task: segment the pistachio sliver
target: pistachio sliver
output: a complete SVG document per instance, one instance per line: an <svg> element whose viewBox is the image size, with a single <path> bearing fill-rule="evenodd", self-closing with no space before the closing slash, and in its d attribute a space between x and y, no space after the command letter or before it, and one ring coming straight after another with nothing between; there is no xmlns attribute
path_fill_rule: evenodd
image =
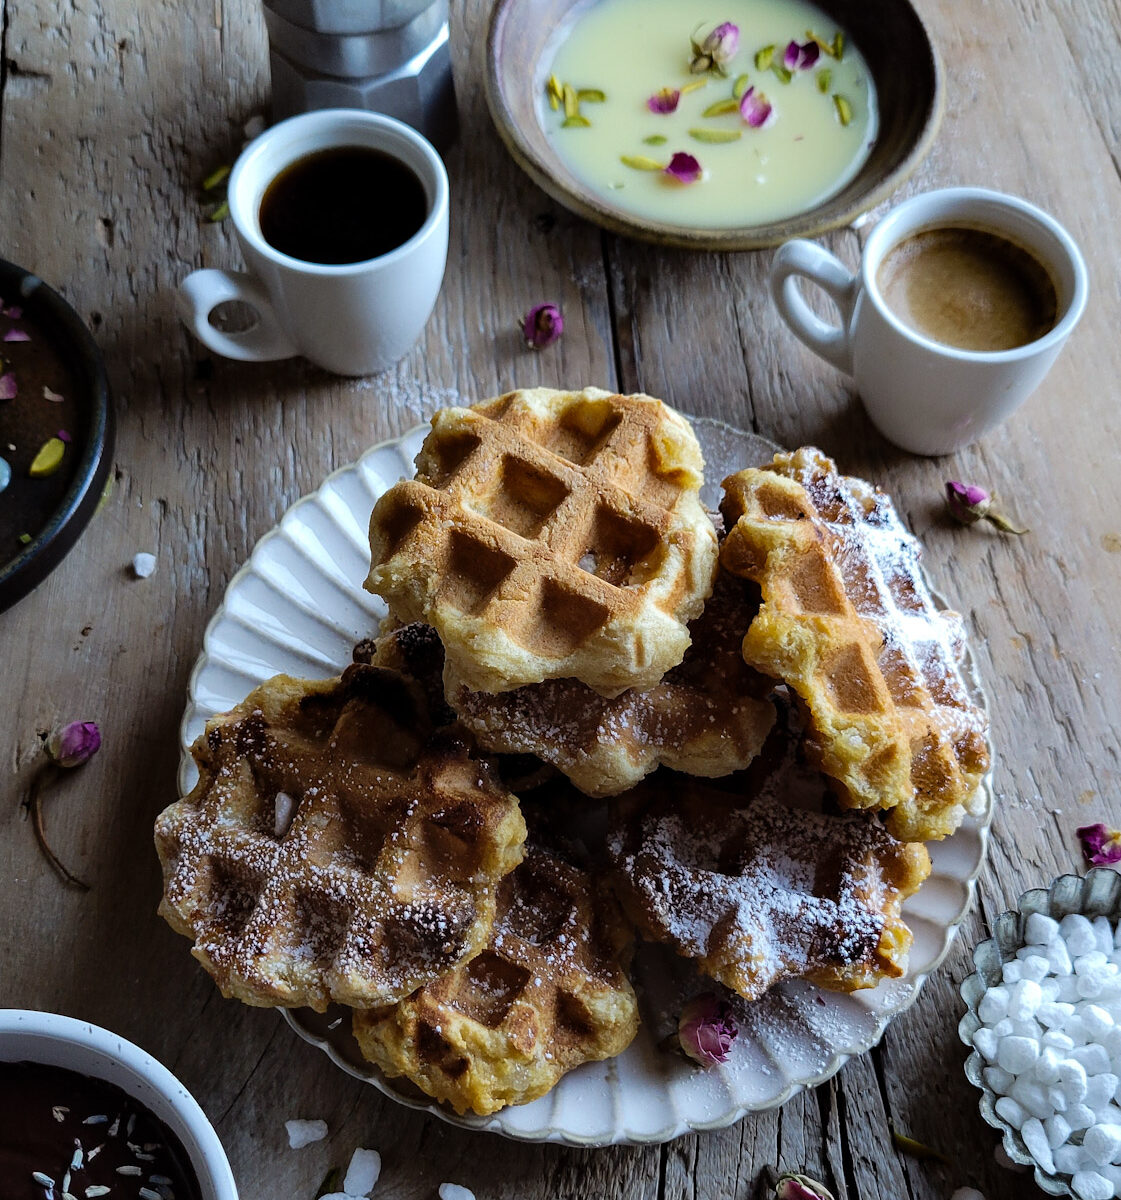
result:
<svg viewBox="0 0 1121 1200"><path fill-rule="evenodd" d="M562 128L570 128L574 127L587 128L591 126L591 122L579 113L575 113L567 117L562 123Z"/></svg>
<svg viewBox="0 0 1121 1200"><path fill-rule="evenodd" d="M830 89L832 78L832 71L828 68L823 68L816 73L815 78L817 89L821 94L827 94Z"/></svg>
<svg viewBox="0 0 1121 1200"><path fill-rule="evenodd" d="M736 101L740 100L750 84L750 80L748 74L741 74L734 82L732 92L733 97Z"/></svg>
<svg viewBox="0 0 1121 1200"><path fill-rule="evenodd" d="M838 30L835 35L832 46L832 54L838 61L842 60L845 42L843 31Z"/></svg>
<svg viewBox="0 0 1121 1200"><path fill-rule="evenodd" d="M762 48L756 54L754 59L755 65L757 70L762 71L769 69L772 63L776 47L772 44Z"/></svg>
<svg viewBox="0 0 1121 1200"><path fill-rule="evenodd" d="M708 83L708 78L702 78L690 82L684 85L679 89L681 94L685 94L705 87Z"/></svg>
<svg viewBox="0 0 1121 1200"><path fill-rule="evenodd" d="M649 171L660 171L664 170L664 164L652 158L641 155L622 155L619 160L625 165L634 169Z"/></svg>
<svg viewBox="0 0 1121 1200"><path fill-rule="evenodd" d="M578 98L575 90L570 84L566 83L563 86L562 93L565 116L570 119L578 115Z"/></svg>
<svg viewBox="0 0 1121 1200"><path fill-rule="evenodd" d="M546 93L551 109L556 112L559 109L563 96L562 86L554 74L550 74L546 84Z"/></svg>
<svg viewBox="0 0 1121 1200"><path fill-rule="evenodd" d="M577 98L579 102L586 102L601 103L606 101L606 95L602 90L593 88L585 88L577 90Z"/></svg>
<svg viewBox="0 0 1121 1200"><path fill-rule="evenodd" d="M668 139L665 135L657 134L652 134L642 139L645 145L661 145L666 143Z"/></svg>
<svg viewBox="0 0 1121 1200"><path fill-rule="evenodd" d="M202 186L203 192L208 192L213 190L220 186L228 177L231 171L230 165L221 165L213 171L203 180Z"/></svg>
<svg viewBox="0 0 1121 1200"><path fill-rule="evenodd" d="M793 73L784 65L777 63L772 63L771 69L780 82L784 84L789 84L793 77Z"/></svg>
<svg viewBox="0 0 1121 1200"><path fill-rule="evenodd" d="M725 143L739 140L742 135L742 130L720 130L700 128L689 129L689 136L700 142L711 143Z"/></svg>
<svg viewBox="0 0 1121 1200"><path fill-rule="evenodd" d="M850 103L847 98L839 94L833 94L833 102L837 116L842 126L848 126L852 119L852 108Z"/></svg>
<svg viewBox="0 0 1121 1200"><path fill-rule="evenodd" d="M701 115L706 118L711 117L716 117L733 113L738 111L738 100L734 98L728 98L716 102L707 107Z"/></svg>

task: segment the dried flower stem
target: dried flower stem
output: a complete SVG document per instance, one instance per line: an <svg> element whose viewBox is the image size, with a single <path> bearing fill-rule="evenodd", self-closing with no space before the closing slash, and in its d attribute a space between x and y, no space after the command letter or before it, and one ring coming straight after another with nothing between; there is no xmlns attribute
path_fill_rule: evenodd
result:
<svg viewBox="0 0 1121 1200"><path fill-rule="evenodd" d="M41 851L53 868L67 884L83 891L90 891L90 885L69 871L54 852L48 841L43 820L43 794L61 773L60 769L52 763L43 763L32 779L26 803L31 815L36 839Z"/></svg>

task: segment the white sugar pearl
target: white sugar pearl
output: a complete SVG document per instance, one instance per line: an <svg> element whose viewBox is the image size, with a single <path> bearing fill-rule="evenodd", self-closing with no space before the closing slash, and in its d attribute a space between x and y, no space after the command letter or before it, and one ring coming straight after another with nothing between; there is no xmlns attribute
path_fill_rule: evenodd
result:
<svg viewBox="0 0 1121 1200"><path fill-rule="evenodd" d="M1087 1091L1084 1102L1096 1111L1103 1109L1114 1097L1118 1083L1118 1076L1108 1072L1104 1072L1095 1075L1088 1080Z"/></svg>
<svg viewBox="0 0 1121 1200"><path fill-rule="evenodd" d="M1028 1115L1017 1101L1008 1096L998 1098L994 1106L996 1113L1010 1125L1019 1130Z"/></svg>
<svg viewBox="0 0 1121 1200"><path fill-rule="evenodd" d="M1058 999L1059 985L1058 980L1050 976L1041 981L1041 991L1044 1001L1049 1003Z"/></svg>
<svg viewBox="0 0 1121 1200"><path fill-rule="evenodd" d="M448 1183L441 1183L438 1193L441 1200L475 1200L474 1194L468 1189L460 1185Z"/></svg>
<svg viewBox="0 0 1121 1200"><path fill-rule="evenodd" d="M1080 976L1093 972L1099 972L1109 965L1105 955L1096 949L1076 958L1073 965L1075 974Z"/></svg>
<svg viewBox="0 0 1121 1200"><path fill-rule="evenodd" d="M1057 1113L1064 1113L1068 1110L1069 1102L1065 1093L1060 1087L1053 1086L1048 1089L1048 1098L1053 1110Z"/></svg>
<svg viewBox="0 0 1121 1200"><path fill-rule="evenodd" d="M1019 1074L1032 1068L1038 1060L1040 1051L1038 1042L1029 1037L1012 1035L1002 1038L997 1051L997 1062L1000 1067L1014 1074Z"/></svg>
<svg viewBox="0 0 1121 1200"><path fill-rule="evenodd" d="M1041 1120L1032 1117L1025 1121L1020 1131L1026 1147L1031 1156L1045 1173L1054 1175L1055 1167L1051 1150Z"/></svg>
<svg viewBox="0 0 1121 1200"><path fill-rule="evenodd" d="M1102 1039L1102 1043L1114 1067L1121 1064L1121 1027L1115 1022L1113 1028L1108 1031Z"/></svg>
<svg viewBox="0 0 1121 1200"><path fill-rule="evenodd" d="M1009 1095L1019 1103L1031 1117L1041 1119L1052 1114L1052 1109L1047 1096L1047 1089L1041 1084L1034 1081L1027 1076L1020 1076L1010 1088Z"/></svg>
<svg viewBox="0 0 1121 1200"><path fill-rule="evenodd" d="M1055 1148L1053 1152L1053 1158L1057 1172L1070 1175L1091 1165L1091 1161L1081 1145L1066 1144Z"/></svg>
<svg viewBox="0 0 1121 1200"><path fill-rule="evenodd" d="M1052 1046L1061 1051L1064 1055L1070 1052L1074 1047L1073 1039L1061 1030L1050 1030L1041 1037L1041 1046ZM1070 1007L1073 1012L1073 1006L1064 1006Z"/></svg>
<svg viewBox="0 0 1121 1200"><path fill-rule="evenodd" d="M1045 1046L1041 1051L1035 1070L1035 1078L1041 1083L1049 1085L1059 1082L1059 1065L1063 1057L1059 1050L1053 1046Z"/></svg>
<svg viewBox="0 0 1121 1200"><path fill-rule="evenodd" d="M1002 968L1002 976L1003 982L1007 985L1013 984L1020 981L1022 977L1022 964L1018 961L1011 961L1004 964Z"/></svg>
<svg viewBox="0 0 1121 1200"><path fill-rule="evenodd" d="M1074 1048L1071 1052L1069 1058L1083 1066L1087 1075L1095 1075L1108 1071L1111 1064L1104 1047L1099 1044L1089 1044Z"/></svg>
<svg viewBox="0 0 1121 1200"><path fill-rule="evenodd" d="M1000 1040L992 1029L982 1026L974 1032L972 1038L973 1046L989 1062L996 1061Z"/></svg>
<svg viewBox="0 0 1121 1200"><path fill-rule="evenodd" d="M1042 913L1033 913L1028 916L1025 925L1025 941L1030 945L1041 945L1045 946L1059 937L1060 929L1059 923L1052 918Z"/></svg>
<svg viewBox="0 0 1121 1200"><path fill-rule="evenodd" d="M1103 1043L1107 1034L1114 1026L1114 1020L1108 1011L1100 1005L1094 1004L1089 1004L1082 1007L1080 1014L1086 1033L1093 1041Z"/></svg>
<svg viewBox="0 0 1121 1200"><path fill-rule="evenodd" d="M1094 1124L1096 1114L1086 1105L1078 1103L1068 1105L1065 1116L1073 1131L1085 1129Z"/></svg>
<svg viewBox="0 0 1121 1200"><path fill-rule="evenodd" d="M997 1066L984 1068L982 1075L985 1082L996 1094L1001 1095L1007 1094L1015 1079L1012 1074Z"/></svg>
<svg viewBox="0 0 1121 1200"><path fill-rule="evenodd" d="M1059 979L1059 983L1058 998L1060 1002L1069 1003L1075 1003L1081 998L1078 987L1078 981L1072 974L1068 974Z"/></svg>
<svg viewBox="0 0 1121 1200"><path fill-rule="evenodd" d="M1116 1196L1121 1189L1121 1166L1108 1164L1099 1168L1100 1173L1110 1181L1114 1188L1114 1193Z"/></svg>
<svg viewBox="0 0 1121 1200"><path fill-rule="evenodd" d="M1066 1142L1071 1132L1071 1126L1061 1114L1056 1114L1044 1120L1043 1125L1046 1133L1049 1146L1054 1149Z"/></svg>
<svg viewBox="0 0 1121 1200"><path fill-rule="evenodd" d="M1112 925L1105 916L1098 916L1091 922L1097 942L1098 949L1108 956L1114 948L1114 933Z"/></svg>
<svg viewBox="0 0 1121 1200"><path fill-rule="evenodd" d="M1121 1125L1121 1106L1115 1103L1111 1102L1104 1105L1096 1111L1097 1119L1095 1123L1102 1124Z"/></svg>
<svg viewBox="0 0 1121 1200"><path fill-rule="evenodd" d="M977 1013L980 1019L987 1025L994 1025L1008 1014L1010 995L1010 990L1002 986L996 986L987 990L977 1007Z"/></svg>
<svg viewBox="0 0 1121 1200"><path fill-rule="evenodd" d="M1074 1173L1071 1186L1077 1196L1082 1200L1112 1200L1114 1193L1112 1184L1103 1175L1093 1171L1080 1171Z"/></svg>
<svg viewBox="0 0 1121 1200"><path fill-rule="evenodd" d="M1020 1037L1025 1037L1037 1041L1041 1039L1044 1031L1040 1024L1032 1018L1013 1020L1011 1034Z"/></svg>
<svg viewBox="0 0 1121 1200"><path fill-rule="evenodd" d="M1069 914L1060 921L1060 935L1066 943L1071 955L1076 957L1094 950L1097 946L1097 941L1090 921L1080 914Z"/></svg>
<svg viewBox="0 0 1121 1200"><path fill-rule="evenodd" d="M1048 959L1037 955L1029 955L1021 962L1021 975L1022 979L1038 982L1045 978L1049 972L1050 966Z"/></svg>
<svg viewBox="0 0 1121 1200"><path fill-rule="evenodd" d="M1060 939L1048 945L1046 952L1050 970L1057 976L1065 976L1072 973L1073 967L1071 956L1065 942Z"/></svg>
<svg viewBox="0 0 1121 1200"><path fill-rule="evenodd" d="M1014 1021L1023 1021L1032 1018L1043 1002L1042 994L1038 981L1029 978L1025 978L1011 988L1007 1010L1007 1015Z"/></svg>
<svg viewBox="0 0 1121 1200"><path fill-rule="evenodd" d="M1073 1103L1080 1103L1085 1096L1087 1087L1087 1073L1084 1065L1073 1057L1077 1050L1071 1052L1071 1056L1060 1063L1059 1070L1060 1084L1069 1101Z"/></svg>
<svg viewBox="0 0 1121 1200"><path fill-rule="evenodd" d="M999 1038L1003 1038L1011 1035L1014 1031L1014 1024L1010 1018L1005 1017L996 1023L992 1028L995 1035Z"/></svg>

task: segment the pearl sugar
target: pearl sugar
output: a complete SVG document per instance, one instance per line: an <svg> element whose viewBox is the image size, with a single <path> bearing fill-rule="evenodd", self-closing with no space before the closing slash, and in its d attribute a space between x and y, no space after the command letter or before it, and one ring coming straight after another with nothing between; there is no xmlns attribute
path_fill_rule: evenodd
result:
<svg viewBox="0 0 1121 1200"><path fill-rule="evenodd" d="M997 1096L995 1112L1019 1131L1029 1153L1045 1174L1066 1176L1078 1200L1109 1200L1121 1195L1121 934L1106 918L1071 914L1059 920L1034 912L1025 921L1026 943L1002 969L1002 982L989 988L976 1008L982 1024L973 1035L973 1046L986 1062L982 1077Z"/></svg>

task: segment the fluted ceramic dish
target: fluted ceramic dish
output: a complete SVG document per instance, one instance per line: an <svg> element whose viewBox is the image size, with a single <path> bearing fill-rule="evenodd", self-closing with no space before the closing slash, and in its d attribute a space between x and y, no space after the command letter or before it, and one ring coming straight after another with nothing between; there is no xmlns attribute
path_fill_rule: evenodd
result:
<svg viewBox="0 0 1121 1200"><path fill-rule="evenodd" d="M965 1075L981 1092L979 1106L982 1117L990 1126L1002 1132L1005 1151L1013 1162L1034 1168L1035 1183L1048 1195L1074 1197L1068 1178L1046 1173L1036 1163L1018 1131L995 1112L996 1094L985 1082L982 1073L986 1063L979 1051L973 1048L973 1036L983 1023L977 1013L977 1007L988 988L1001 982L1003 964L1011 960L1023 946L1027 917L1033 913L1041 913L1057 920L1076 912L1091 918L1104 916L1114 923L1121 919L1121 875L1111 870L1096 867L1083 876L1065 875L1058 877L1049 888L1030 889L1019 898L1016 909L1002 914L994 924L992 938L977 945L972 956L976 971L962 982L960 990L967 1009L959 1024L959 1037L971 1051L965 1063Z"/></svg>
<svg viewBox="0 0 1121 1200"><path fill-rule="evenodd" d="M587 1146L660 1143L690 1131L724 1128L749 1112L773 1107L832 1076L847 1059L876 1045L889 1021L915 1000L925 976L942 960L970 903L974 881L983 863L992 811L991 781L983 783L983 808L948 839L930 846L934 872L902 911L915 936L908 976L853 994L825 992L801 982L779 984L757 1003L740 1007L741 1032L728 1063L707 1071L656 1048L680 1002L680 960L646 948L635 963L644 1003L644 1023L635 1042L617 1059L587 1065L565 1076L550 1093L529 1104L507 1108L489 1117L456 1115L402 1081L388 1080L360 1056L344 1009L284 1011L285 1018L302 1037L323 1049L342 1070L368 1081L392 1098L465 1128L496 1131L512 1138ZM294 504L235 576L205 634L203 650L190 678L188 705L181 726L180 792L186 795L198 777L188 749L211 715L230 709L263 680L279 672L320 678L337 673L349 662L355 642L375 630L386 609L360 586L368 571L367 521L375 500L394 482L413 473L413 460L428 429L424 426L366 452L358 461L333 473L318 491ZM704 501L715 506L725 474L769 459L776 447L766 440L708 419L693 422L707 462ZM971 660L964 671L975 700L985 703Z"/></svg>

